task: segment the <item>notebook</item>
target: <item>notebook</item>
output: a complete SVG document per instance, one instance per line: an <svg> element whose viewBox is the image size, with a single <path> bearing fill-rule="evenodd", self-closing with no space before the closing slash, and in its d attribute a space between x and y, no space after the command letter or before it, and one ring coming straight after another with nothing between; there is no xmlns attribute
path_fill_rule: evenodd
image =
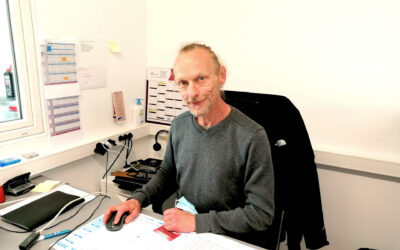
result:
<svg viewBox="0 0 400 250"><path fill-rule="evenodd" d="M30 231L52 219L59 211L64 205L73 200L79 198L79 196L69 194L59 191L54 192L34 201L12 211L7 213L2 216L2 220L17 226L26 230ZM63 213L83 202L85 200L82 198L70 204L66 209L64 209Z"/></svg>

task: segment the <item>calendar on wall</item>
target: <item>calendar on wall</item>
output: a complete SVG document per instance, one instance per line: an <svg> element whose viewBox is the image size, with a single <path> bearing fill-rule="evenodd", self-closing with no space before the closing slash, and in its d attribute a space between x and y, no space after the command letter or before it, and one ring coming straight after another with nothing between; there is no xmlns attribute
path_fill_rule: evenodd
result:
<svg viewBox="0 0 400 250"><path fill-rule="evenodd" d="M150 122L164 124L170 124L173 119L180 114L188 110L187 106L182 99L176 86L174 80L173 70L169 68L160 68L150 67L147 72L146 107L146 122Z"/></svg>

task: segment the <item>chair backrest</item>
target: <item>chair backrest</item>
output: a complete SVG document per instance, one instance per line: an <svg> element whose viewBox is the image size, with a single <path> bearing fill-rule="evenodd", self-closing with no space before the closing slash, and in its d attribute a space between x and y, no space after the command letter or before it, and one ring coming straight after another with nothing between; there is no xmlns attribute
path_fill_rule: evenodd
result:
<svg viewBox="0 0 400 250"><path fill-rule="evenodd" d="M307 132L301 134L296 132L299 128L306 131L300 114L296 107L286 97L277 95L243 92L229 91L225 91L226 102L238 109L262 126L266 131L271 147L271 152L274 166L275 184L275 215L272 224L265 233L265 241L261 244L268 249L279 249L280 242L285 239L283 225L285 201L284 196L286 183L282 173L288 165L287 160L289 157L287 154L287 142L291 145L298 143L300 141L302 146L298 147L309 152L298 152L298 158L302 155L309 155L313 158L314 156Z"/></svg>

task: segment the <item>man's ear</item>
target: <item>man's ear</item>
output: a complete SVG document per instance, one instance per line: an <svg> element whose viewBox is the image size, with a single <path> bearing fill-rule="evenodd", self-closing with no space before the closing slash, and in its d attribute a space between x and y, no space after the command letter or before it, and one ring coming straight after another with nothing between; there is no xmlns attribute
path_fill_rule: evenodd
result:
<svg viewBox="0 0 400 250"><path fill-rule="evenodd" d="M226 70L225 66L221 65L220 67L219 74L219 83L221 88L223 87L226 81Z"/></svg>

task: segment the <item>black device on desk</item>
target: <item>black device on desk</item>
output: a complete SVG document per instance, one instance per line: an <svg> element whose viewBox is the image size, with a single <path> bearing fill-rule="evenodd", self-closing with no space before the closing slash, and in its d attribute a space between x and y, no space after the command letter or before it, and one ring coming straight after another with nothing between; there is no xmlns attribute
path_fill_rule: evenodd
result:
<svg viewBox="0 0 400 250"><path fill-rule="evenodd" d="M119 184L118 186L120 189L132 191L142 187L145 184L152 178L160 167L162 160L152 158L148 158L145 160L138 160L137 162L133 162L130 164L136 167L134 168L130 168L126 170L127 176L116 176L113 182Z"/></svg>
<svg viewBox="0 0 400 250"><path fill-rule="evenodd" d="M71 201L79 198L78 196L69 194L59 191L55 191L51 193L44 196L25 205L7 213L2 216L2 220L11 224L15 225L28 231L32 230L41 225L52 219L59 211L62 207ZM70 204L67 208L63 210L63 213L84 201L85 199L81 198Z"/></svg>
<svg viewBox="0 0 400 250"><path fill-rule="evenodd" d="M30 181L29 176L30 178L30 172L20 175L15 177L9 180L3 185L5 193L9 195L18 196L26 193L33 189L36 186Z"/></svg>
<svg viewBox="0 0 400 250"><path fill-rule="evenodd" d="M121 229L123 227L126 217L129 216L130 213L128 212L123 213L123 214L120 218L119 222L116 224L114 224L114 221L117 214L117 211L113 211L115 212L112 212L111 216L106 223L106 229L110 231L117 231Z"/></svg>

